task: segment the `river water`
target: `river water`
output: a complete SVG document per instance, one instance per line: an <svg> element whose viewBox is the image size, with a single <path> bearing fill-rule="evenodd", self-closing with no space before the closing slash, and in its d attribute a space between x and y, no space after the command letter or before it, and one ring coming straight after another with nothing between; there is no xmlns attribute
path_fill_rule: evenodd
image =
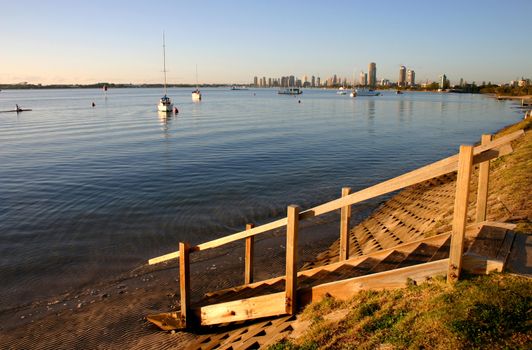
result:
<svg viewBox="0 0 532 350"><path fill-rule="evenodd" d="M479 95L460 94L384 92L382 96L352 98L323 90L306 90L298 97L279 95L272 89L234 91L219 89L204 89L202 103L192 103L189 89L168 89L180 113L165 118L155 110L161 89L113 89L107 92L88 89L51 90L5 90L0 93L0 110L14 109L16 104L34 111L19 113L0 113L0 299L0 309L74 288L81 288L107 276L113 276L144 263L146 259L175 250L180 239L194 244L242 230L247 222L261 223L283 216L288 204L297 203L304 209L339 196L342 185L361 189L457 152L459 144L476 142L482 133L493 132L521 118L521 114L508 102L501 102Z"/></svg>

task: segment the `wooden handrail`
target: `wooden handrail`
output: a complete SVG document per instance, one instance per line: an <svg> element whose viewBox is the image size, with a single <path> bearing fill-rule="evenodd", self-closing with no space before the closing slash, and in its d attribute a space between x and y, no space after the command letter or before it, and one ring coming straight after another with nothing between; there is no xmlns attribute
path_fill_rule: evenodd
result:
<svg viewBox="0 0 532 350"><path fill-rule="evenodd" d="M458 155L454 155L399 176L351 194L317 206L301 212L299 215L299 220L303 220L318 216L351 205L410 186L430 179L456 171L458 167ZM474 147L473 152L473 165L481 163L501 156L510 153L512 148L504 146L524 134L523 129L509 134L488 143ZM247 230L236 233L194 246L190 248L190 252L199 251L209 249L285 226L287 223L287 217ZM180 257L178 251L153 258L147 262L151 265Z"/></svg>

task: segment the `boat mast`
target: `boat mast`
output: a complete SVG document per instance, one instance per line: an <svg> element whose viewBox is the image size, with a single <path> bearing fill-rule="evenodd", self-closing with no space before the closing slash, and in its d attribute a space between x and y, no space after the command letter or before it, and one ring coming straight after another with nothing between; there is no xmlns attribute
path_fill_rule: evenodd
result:
<svg viewBox="0 0 532 350"><path fill-rule="evenodd" d="M165 97L167 94L167 82L166 71L165 54L165 34L163 30L163 63L164 81L164 91Z"/></svg>
<svg viewBox="0 0 532 350"><path fill-rule="evenodd" d="M196 88L197 92L199 90L198 81L198 76L197 63L196 66Z"/></svg>

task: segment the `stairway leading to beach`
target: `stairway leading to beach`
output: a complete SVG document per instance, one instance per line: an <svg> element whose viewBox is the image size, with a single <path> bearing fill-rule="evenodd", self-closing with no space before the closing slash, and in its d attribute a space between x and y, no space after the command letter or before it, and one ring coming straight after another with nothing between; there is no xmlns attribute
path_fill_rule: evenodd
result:
<svg viewBox="0 0 532 350"><path fill-rule="evenodd" d="M448 158L366 189L351 194L347 188L338 199L301 212L297 206L289 206L286 218L255 228L250 225L245 231L192 247L182 243L178 252L152 259L151 264L175 258L180 258L180 286L181 310L149 315L148 320L165 330L192 328L205 334L190 344L189 348L204 349L244 349L262 347L275 342L289 332L297 310L314 301L318 301L327 295L345 301L361 290L400 288L409 283L419 283L438 276L446 276L451 283L459 278L460 270L480 274L503 270L514 241L513 225L486 220L488 208L497 206L497 199L488 195L489 160L512 152L511 142L523 134L521 130L492 142L486 135L480 147L462 146L459 155ZM241 239L246 239L246 275L252 270L253 236L283 226L287 228L286 261L286 275L253 283L248 274L244 285L207 293L200 299L190 303L189 253L212 248ZM341 209L340 238L314 260L296 270L298 221ZM395 191L403 189L385 202L367 219L351 229L349 224L350 206L364 200ZM490 215L490 219L498 220L502 217Z"/></svg>

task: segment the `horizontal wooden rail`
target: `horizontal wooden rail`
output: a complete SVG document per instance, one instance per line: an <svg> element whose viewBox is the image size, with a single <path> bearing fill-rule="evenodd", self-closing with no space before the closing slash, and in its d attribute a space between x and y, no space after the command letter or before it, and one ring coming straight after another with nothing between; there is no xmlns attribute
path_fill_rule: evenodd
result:
<svg viewBox="0 0 532 350"><path fill-rule="evenodd" d="M456 171L458 166L458 155L454 155L399 176L351 194L317 206L301 212L299 216L300 221L314 217L385 194L446 174ZM524 134L524 130L520 130L513 133L506 135L488 143L475 147L473 151L473 164L478 164L510 153L512 149L509 143ZM247 230L236 233L194 246L190 248L191 252L209 249L285 226L288 223L286 217L278 220ZM179 252L173 252L168 254L153 258L148 261L150 265L162 262L179 257Z"/></svg>

